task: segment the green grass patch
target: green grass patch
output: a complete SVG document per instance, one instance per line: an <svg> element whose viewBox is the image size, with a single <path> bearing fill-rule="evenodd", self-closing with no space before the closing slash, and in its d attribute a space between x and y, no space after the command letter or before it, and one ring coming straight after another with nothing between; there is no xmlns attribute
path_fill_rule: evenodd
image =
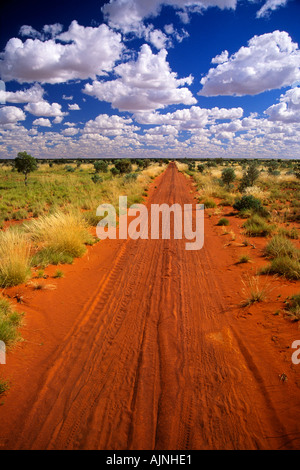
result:
<svg viewBox="0 0 300 470"><path fill-rule="evenodd" d="M273 232L275 228L274 226L269 224L261 217L257 215L254 215L248 219L243 225L245 229L245 234L249 236L256 237L264 237L268 236Z"/></svg>
<svg viewBox="0 0 300 470"><path fill-rule="evenodd" d="M5 380L0 378L0 395L4 394L5 392L9 390L10 386L8 381Z"/></svg>
<svg viewBox="0 0 300 470"><path fill-rule="evenodd" d="M11 303L6 299L0 296L0 340L4 342L7 347L9 347L21 338L18 332L18 328L21 324L23 315L15 311L14 310Z"/></svg>
<svg viewBox="0 0 300 470"><path fill-rule="evenodd" d="M205 208L215 208L216 206L216 204L214 200L210 198L206 198L200 201L202 202L200 203L204 204Z"/></svg>
<svg viewBox="0 0 300 470"><path fill-rule="evenodd" d="M299 321L300 319L300 293L293 296L286 301L286 309L288 313L291 320L295 321Z"/></svg>
<svg viewBox="0 0 300 470"><path fill-rule="evenodd" d="M55 278L63 278L64 276L64 272L60 270L56 270L56 271L53 276Z"/></svg>
<svg viewBox="0 0 300 470"><path fill-rule="evenodd" d="M237 264L241 264L248 263L250 260L251 259L249 255L244 255L246 254L242 255L241 255L237 263Z"/></svg>
<svg viewBox="0 0 300 470"><path fill-rule="evenodd" d="M45 268L49 265L68 264L73 264L74 257L67 253L58 252L50 247L42 249L35 254L32 259L32 266L37 267Z"/></svg>
<svg viewBox="0 0 300 470"><path fill-rule="evenodd" d="M272 259L281 256L287 256L296 259L300 259L300 250L298 250L290 240L285 237L281 235L275 235L266 246L264 250L264 254L268 257Z"/></svg>
<svg viewBox="0 0 300 470"><path fill-rule="evenodd" d="M290 230L282 228L281 227L278 231L278 235L281 235L287 237L291 239L299 239L299 235L298 231L295 227Z"/></svg>
<svg viewBox="0 0 300 470"><path fill-rule="evenodd" d="M217 225L220 226L228 226L229 224L229 220L226 218L222 218L218 221Z"/></svg>
<svg viewBox="0 0 300 470"><path fill-rule="evenodd" d="M273 259L269 265L263 268L260 272L262 274L276 274L284 277L290 280L300 280L300 261L296 259L293 259L288 256L280 256Z"/></svg>

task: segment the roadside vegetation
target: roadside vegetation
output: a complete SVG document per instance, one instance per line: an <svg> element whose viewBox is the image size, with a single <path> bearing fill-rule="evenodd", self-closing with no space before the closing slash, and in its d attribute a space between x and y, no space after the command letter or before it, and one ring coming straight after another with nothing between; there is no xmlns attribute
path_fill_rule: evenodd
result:
<svg viewBox="0 0 300 470"><path fill-rule="evenodd" d="M22 324L23 314L17 312L10 301L2 296L0 296L0 339L5 345L7 351L17 342L21 340L21 337L19 332L19 328ZM10 386L8 381L0 377L0 396L9 390Z"/></svg>
<svg viewBox="0 0 300 470"><path fill-rule="evenodd" d="M74 259L83 255L86 251L88 245L94 244L97 240L93 235L92 227L96 226L100 220L96 215L96 209L100 204L109 203L118 208L118 199L120 195L127 195L129 205L141 202L146 197L149 183L167 167L163 161L137 160L98 160L86 162L78 161L37 161L25 152L20 152L14 162L3 163L0 170L0 287L6 288L27 282L31 277L34 269L40 271L50 265L72 263Z"/></svg>
<svg viewBox="0 0 300 470"><path fill-rule="evenodd" d="M300 321L300 293L294 295L286 300L286 311L290 320L295 321Z"/></svg>
<svg viewBox="0 0 300 470"><path fill-rule="evenodd" d="M0 341L4 342L7 348L11 347L14 344L21 339L18 330L22 322L23 315L15 311L11 302L7 299L1 296L0 297Z"/></svg>
<svg viewBox="0 0 300 470"><path fill-rule="evenodd" d="M2 292L0 299L0 341L3 341L8 349L21 339L19 332L23 315L15 311L12 303L5 296L6 289L23 284L34 290L55 289L55 285L43 283L50 276L44 272L48 265L60 265L71 263L86 252L88 246L97 242L94 228L101 219L95 215L98 205L105 203L113 204L118 210L119 196L127 196L129 205L142 202L147 195L148 187L152 180L166 168L165 162L156 160L112 160L76 161L72 160L38 161L25 152L20 152L14 161L4 162L0 165L0 285ZM10 388L8 381L0 377L0 396ZM65 276L59 266L51 277L57 280Z"/></svg>
<svg viewBox="0 0 300 470"><path fill-rule="evenodd" d="M232 236L223 247L233 246L238 247L248 246L254 250L251 255L241 252L239 256L235 256L236 264L246 276L252 273L244 287L244 296L243 305L247 306L266 300L268 291L266 282L281 282L294 288L294 284L298 285L300 278L300 247L299 243L300 223L300 166L297 161L273 160L226 160L220 159L192 161L183 160L177 163L177 168L187 176L193 178L198 202L205 205L206 212L209 218L215 218L215 226L223 226L220 235ZM290 299L287 307L293 317L299 319L299 294ZM226 225L230 225L233 230L227 230ZM263 282L263 275L269 277Z"/></svg>

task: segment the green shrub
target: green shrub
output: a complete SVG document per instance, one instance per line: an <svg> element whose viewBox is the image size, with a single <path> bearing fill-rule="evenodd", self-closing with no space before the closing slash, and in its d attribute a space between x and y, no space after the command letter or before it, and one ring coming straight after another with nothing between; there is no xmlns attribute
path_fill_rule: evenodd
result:
<svg viewBox="0 0 300 470"><path fill-rule="evenodd" d="M274 229L274 226L270 225L261 217L255 214L246 221L243 225L245 229L245 234L254 237L259 236L264 237L270 235Z"/></svg>
<svg viewBox="0 0 300 470"><path fill-rule="evenodd" d="M215 208L216 206L216 204L213 199L209 198L205 198L202 202L204 204L205 208Z"/></svg>
<svg viewBox="0 0 300 470"><path fill-rule="evenodd" d="M12 304L6 299L0 296L0 340L4 342L8 347L20 339L20 337L17 329L20 325L22 320L23 315L13 310Z"/></svg>
<svg viewBox="0 0 300 470"><path fill-rule="evenodd" d="M248 263L250 260L251 259L249 255L241 255L238 261L238 264Z"/></svg>
<svg viewBox="0 0 300 470"><path fill-rule="evenodd" d="M253 161L249 163L247 170L245 170L238 190L243 191L248 187L252 187L259 177L260 173L257 163Z"/></svg>
<svg viewBox="0 0 300 470"><path fill-rule="evenodd" d="M101 178L97 173L95 174L91 177L91 179L95 184L103 182L103 178Z"/></svg>
<svg viewBox="0 0 300 470"><path fill-rule="evenodd" d="M94 163L94 168L97 173L100 172L107 173L108 169L108 163L106 161L100 160L95 162Z"/></svg>
<svg viewBox="0 0 300 470"><path fill-rule="evenodd" d="M132 165L130 160L128 159L121 159L115 161L115 168L122 174L126 173L130 173L132 170Z"/></svg>
<svg viewBox="0 0 300 470"><path fill-rule="evenodd" d="M137 173L129 173L124 176L124 181L128 182L133 181L135 181L137 179L138 175Z"/></svg>
<svg viewBox="0 0 300 470"><path fill-rule="evenodd" d="M225 218L221 218L218 222L217 225L220 226L228 226L229 224L229 220Z"/></svg>
<svg viewBox="0 0 300 470"><path fill-rule="evenodd" d="M100 217L96 215L95 211L87 211L83 213L84 218L87 222L89 226L97 226L97 225L103 217Z"/></svg>
<svg viewBox="0 0 300 470"><path fill-rule="evenodd" d="M290 231L286 229L282 228L281 227L278 231L278 235L281 235L289 238L294 240L299 239L299 235L297 230L296 228L292 228Z"/></svg>
<svg viewBox="0 0 300 470"><path fill-rule="evenodd" d="M236 179L236 175L234 169L229 167L224 169L223 169L221 178L223 183L227 185L228 188L232 182Z"/></svg>
<svg viewBox="0 0 300 470"><path fill-rule="evenodd" d="M59 270L56 270L56 271L53 276L55 278L63 278L64 276L64 275L63 271Z"/></svg>
<svg viewBox="0 0 300 470"><path fill-rule="evenodd" d="M38 266L44 268L51 264L53 265L64 264L73 264L74 257L69 254L61 252L56 251L51 248L44 248L39 251L33 256L32 261L32 266Z"/></svg>
<svg viewBox="0 0 300 470"><path fill-rule="evenodd" d="M294 246L292 242L283 236L279 235L275 235L266 246L264 250L265 255L270 258L275 258L279 256L287 256L296 259L300 259L300 251Z"/></svg>
<svg viewBox="0 0 300 470"><path fill-rule="evenodd" d="M261 274L277 274L286 278L290 280L300 280L300 264L299 260L293 259L288 256L280 256L273 259L269 265L261 270Z"/></svg>
<svg viewBox="0 0 300 470"><path fill-rule="evenodd" d="M11 218L18 221L20 220L27 219L28 217L28 212L25 210L21 209L13 213Z"/></svg>
<svg viewBox="0 0 300 470"><path fill-rule="evenodd" d="M113 176L116 176L120 174L120 172L116 167L112 167L111 170L110 170Z"/></svg>
<svg viewBox="0 0 300 470"><path fill-rule="evenodd" d="M233 208L238 211L246 210L250 210L253 209L254 211L258 211L262 209L262 204L260 200L251 195L245 195L240 199L238 200L234 203Z"/></svg>
<svg viewBox="0 0 300 470"><path fill-rule="evenodd" d="M4 380L0 378L0 395L4 393L9 390L10 387L8 381Z"/></svg>
<svg viewBox="0 0 300 470"><path fill-rule="evenodd" d="M75 172L75 168L69 165L66 165L65 168L66 171L69 172Z"/></svg>

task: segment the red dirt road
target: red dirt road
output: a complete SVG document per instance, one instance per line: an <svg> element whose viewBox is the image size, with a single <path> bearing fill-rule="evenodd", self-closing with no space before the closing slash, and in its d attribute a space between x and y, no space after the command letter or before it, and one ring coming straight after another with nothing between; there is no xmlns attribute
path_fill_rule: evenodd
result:
<svg viewBox="0 0 300 470"><path fill-rule="evenodd" d="M245 328L238 329L230 310L235 292L234 276L221 269L220 244L213 229L206 221L204 249L197 251L185 251L185 240L137 240L100 242L101 249L114 246L114 255L103 272L83 272L82 288L88 292L88 276L93 287L93 296L81 310L55 352L38 364L38 371L33 369L27 356L27 371L21 382L25 390L23 398L12 391L1 411L6 428L0 431L1 448L34 449L247 449L294 448L300 447L299 390L293 383L284 384L279 381L276 351L258 346L259 338ZM189 181L171 164L163 175L156 180L157 187L150 195L148 203L195 203ZM44 308L54 309L59 289L40 298L39 303L52 299ZM37 383L32 385L32 393L27 393L31 380Z"/></svg>

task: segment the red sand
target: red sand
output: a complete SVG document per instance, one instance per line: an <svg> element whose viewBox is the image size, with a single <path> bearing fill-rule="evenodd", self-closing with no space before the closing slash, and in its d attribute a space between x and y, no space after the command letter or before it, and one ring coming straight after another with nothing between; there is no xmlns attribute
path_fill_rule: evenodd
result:
<svg viewBox="0 0 300 470"><path fill-rule="evenodd" d="M300 366L292 365L290 345L300 337L298 326L272 314L282 306L286 295L299 291L299 284L280 280L272 281L271 301L245 308L238 307L242 297L241 273L253 270L251 265L238 265L234 263L239 255L247 251L259 258L259 251L233 246L223 247L229 240L227 235L221 236L214 217L205 218L205 247L199 251L185 251L185 240L106 240L89 249L88 254L70 266L62 268L67 277L58 280L46 279L45 284L56 284L58 289L35 291L22 287L10 290L10 294L23 295L24 304L20 308L26 312L26 324L22 331L25 341L8 354L8 364L3 366L3 374L11 380L12 387L0 409L0 449L279 449L300 448ZM195 203L191 182L170 164L165 173L155 180L149 193L148 203ZM278 378L284 372L289 379L284 382Z"/></svg>

